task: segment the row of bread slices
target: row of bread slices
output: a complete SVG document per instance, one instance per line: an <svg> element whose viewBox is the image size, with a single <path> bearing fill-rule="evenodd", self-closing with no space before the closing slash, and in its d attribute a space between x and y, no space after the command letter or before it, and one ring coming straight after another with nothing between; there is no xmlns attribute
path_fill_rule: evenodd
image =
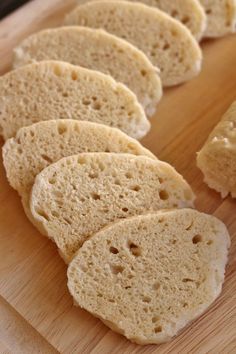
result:
<svg viewBox="0 0 236 354"><path fill-rule="evenodd" d="M76 303L104 321L109 327L123 334L131 340L141 344L160 343L169 339L187 324L201 314L215 299L221 291L230 240L227 230L223 223L214 217L193 210L194 195L188 183L167 163L160 161L138 142L117 129L96 123L66 119L62 120L43 121L20 129L14 137L7 140L3 148L3 159L8 179L12 187L18 191L28 217L39 230L55 242L63 259L68 263L68 283L69 289Z"/></svg>
<svg viewBox="0 0 236 354"><path fill-rule="evenodd" d="M199 45L187 27L169 15L157 8L127 1L93 1L79 6L67 16L63 27L41 31L24 40L14 51L14 67L19 69L0 77L0 132L5 139L13 136L19 128L41 120L51 119L55 114L59 117L93 121L117 127L133 137L141 138L148 132L150 125L145 115L150 116L154 114L157 105L162 95L162 85L167 86L176 85L192 78L200 72L202 55ZM195 0L189 0L180 2L164 0L157 4L162 8L166 2L166 7L171 9L172 15L181 16L184 23L195 23L203 11L200 4ZM49 60L65 62L78 66L77 68L60 63L44 63ZM202 14L201 28L204 28L205 18ZM42 62L42 65L29 65L35 62ZM125 85L116 84L110 77ZM201 34L193 33L199 39ZM83 70L82 66L93 72ZM108 102L109 92L111 97Z"/></svg>

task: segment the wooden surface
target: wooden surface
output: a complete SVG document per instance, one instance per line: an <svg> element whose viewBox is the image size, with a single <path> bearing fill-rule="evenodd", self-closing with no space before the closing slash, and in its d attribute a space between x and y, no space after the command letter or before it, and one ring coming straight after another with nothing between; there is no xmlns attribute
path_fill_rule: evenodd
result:
<svg viewBox="0 0 236 354"><path fill-rule="evenodd" d="M56 247L50 241L39 234L26 218L17 195L8 185L2 164L0 161L0 318L0 353L24 354L51 353L81 354L150 353L195 353L200 354L209 353L220 354L236 353L236 201L229 198L222 200L218 194L208 189L202 180L202 176L195 163L196 152L202 145L212 128L218 121L229 105L236 97L236 35L217 40L203 43L204 59L203 71L200 76L185 85L167 90L158 108L157 114L152 120L152 130L142 143L160 158L169 162L188 180L197 195L197 209L215 215L226 223L232 238L232 244L226 278L222 294L219 298L204 315L187 328L171 342L160 346L139 346L131 343L121 336L114 333L99 321L83 310L73 307L71 298L67 290L66 266L57 253ZM54 26L58 23L66 10L71 8L71 1L59 0L33 0L0 23L0 74L10 69L12 48L25 36L43 27Z"/></svg>

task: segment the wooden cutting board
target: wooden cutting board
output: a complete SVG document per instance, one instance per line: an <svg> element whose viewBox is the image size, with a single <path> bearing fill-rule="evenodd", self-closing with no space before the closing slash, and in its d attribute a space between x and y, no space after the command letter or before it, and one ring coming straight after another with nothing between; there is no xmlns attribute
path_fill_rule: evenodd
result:
<svg viewBox="0 0 236 354"><path fill-rule="evenodd" d="M123 337L114 333L99 321L83 310L73 307L72 300L67 289L66 266L58 254L55 245L37 232L27 219L22 209L19 197L8 185L2 163L0 162L0 314L0 353L24 354L51 353L81 354L150 353L195 353L200 354L209 353L220 354L236 353L236 201L229 198L222 200L218 194L210 190L203 182L202 175L196 167L196 153L203 144L212 128L219 120L230 104L236 97L236 35L221 39L205 41L202 45L204 56L203 71L197 78L186 84L167 90L152 121L152 130L143 141L144 145L160 158L169 162L188 180L197 195L197 209L215 215L226 223L232 238L232 244L225 282L222 294L209 310L171 342L160 346L139 346L131 343ZM55 26L59 24L65 12L73 7L72 1L56 0L34 0L0 22L0 73L4 74L11 66L12 49L23 37L42 28Z"/></svg>

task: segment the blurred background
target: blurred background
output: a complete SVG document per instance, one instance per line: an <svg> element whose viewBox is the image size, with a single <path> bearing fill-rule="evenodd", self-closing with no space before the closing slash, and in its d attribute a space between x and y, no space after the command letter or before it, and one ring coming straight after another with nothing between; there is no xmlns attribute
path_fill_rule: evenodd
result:
<svg viewBox="0 0 236 354"><path fill-rule="evenodd" d="M0 0L0 19L1 19L7 15L11 12L18 8L20 6L29 1L30 0Z"/></svg>

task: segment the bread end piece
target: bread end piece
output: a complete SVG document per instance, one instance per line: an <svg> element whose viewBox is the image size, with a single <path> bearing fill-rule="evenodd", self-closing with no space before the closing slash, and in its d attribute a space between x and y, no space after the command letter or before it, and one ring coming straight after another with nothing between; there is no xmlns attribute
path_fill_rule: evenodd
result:
<svg viewBox="0 0 236 354"><path fill-rule="evenodd" d="M202 148L197 154L197 165L204 175L204 180L210 188L214 189L221 194L222 198L224 198L231 193L232 198L236 198L236 100L228 110L210 134L206 142Z"/></svg>

